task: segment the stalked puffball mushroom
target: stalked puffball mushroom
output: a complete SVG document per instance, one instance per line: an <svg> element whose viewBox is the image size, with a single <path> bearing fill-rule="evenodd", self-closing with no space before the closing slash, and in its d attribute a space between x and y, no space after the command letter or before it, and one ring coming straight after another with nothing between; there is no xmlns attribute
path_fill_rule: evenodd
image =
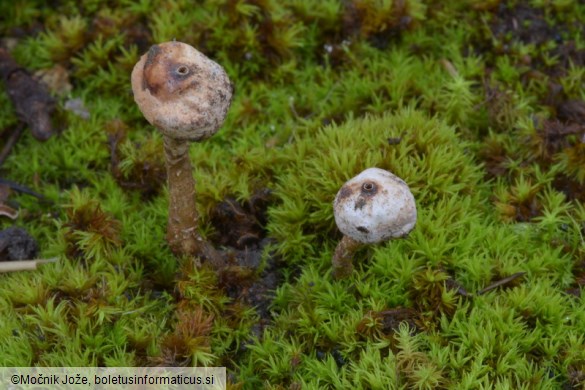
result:
<svg viewBox="0 0 585 390"><path fill-rule="evenodd" d="M408 186L402 179L387 171L377 168L369 168L345 183L338 192L334 201L334 213L336 224L344 236L336 248L332 261L334 277L338 279L349 276L353 269L352 261L355 251L364 244L376 243L391 239L404 237L415 227L417 216L415 200Z"/></svg>
<svg viewBox="0 0 585 390"><path fill-rule="evenodd" d="M222 67L188 44L174 41L152 46L148 52L142 56L132 71L131 81L135 101L146 119L163 134L168 181L169 198L169 209L167 237L171 250L178 256L193 256L219 267L220 258L211 245L202 239L197 229L198 217L195 200L195 186L189 154L189 143L205 140L217 132L223 123L232 98L232 86L227 75Z"/></svg>

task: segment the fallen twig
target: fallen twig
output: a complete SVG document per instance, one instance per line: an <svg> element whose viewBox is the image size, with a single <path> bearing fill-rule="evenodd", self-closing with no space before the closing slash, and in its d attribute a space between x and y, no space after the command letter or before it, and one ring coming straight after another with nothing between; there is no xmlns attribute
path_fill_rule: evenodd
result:
<svg viewBox="0 0 585 390"><path fill-rule="evenodd" d="M7 186L11 189L17 192L27 194L35 197L42 201L50 201L43 195L38 193L27 187L10 180L2 178L0 178L0 185L3 185L2 184Z"/></svg>
<svg viewBox="0 0 585 390"><path fill-rule="evenodd" d="M23 124L19 123L12 133L10 135L6 141L2 150L0 153L0 166L2 165L10 153L13 147L20 137L24 128Z"/></svg>
<svg viewBox="0 0 585 390"><path fill-rule="evenodd" d="M55 258L48 259L27 260L13 261L6 261L0 262L0 273L14 272L30 270L37 270L38 265L50 263L54 263L59 259Z"/></svg>
<svg viewBox="0 0 585 390"><path fill-rule="evenodd" d="M498 287L500 287L508 284L520 277L521 277L527 273L525 272L519 272L500 280L486 287L478 292L477 295L481 295L490 291Z"/></svg>

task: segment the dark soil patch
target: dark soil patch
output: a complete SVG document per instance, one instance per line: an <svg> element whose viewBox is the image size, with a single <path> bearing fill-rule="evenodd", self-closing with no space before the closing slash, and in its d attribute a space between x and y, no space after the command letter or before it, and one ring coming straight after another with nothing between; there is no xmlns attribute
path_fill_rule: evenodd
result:
<svg viewBox="0 0 585 390"><path fill-rule="evenodd" d="M491 31L495 38L504 42L513 40L528 44L542 45L552 38L556 41L562 40L559 29L554 26L550 26L545 19L545 14L543 9L530 7L529 5L520 3L510 9L506 3L502 3L497 8L490 26Z"/></svg>
<svg viewBox="0 0 585 390"><path fill-rule="evenodd" d="M488 66L494 66L497 56L508 56L512 62L523 69L521 80L528 90L535 80L548 86L537 98L540 105L551 113L547 119L535 118L536 135L527 140L523 139L517 142L527 142L528 153L519 154L492 140L487 142L478 154L485 163L489 177L509 175L505 166L507 161L520 161L522 165L538 164L544 171L559 161L567 161L567 170L558 174L553 183L553 187L566 195L569 200L581 200L585 198L584 186L577 179L585 158L583 154L585 139L585 101L576 98L563 88L560 78L566 76L571 66L579 67L585 65L585 50L578 50L575 43L578 35L583 35L583 26L581 22L567 23L562 21L563 15L549 10L545 7L533 7L525 3L502 2L488 12L490 37L477 36L472 44L485 59ZM508 132L515 126L514 103L510 93L488 77L484 81L487 113L491 128L500 133ZM517 211L516 221L528 221L539 214L538 205L530 201L515 206ZM530 45L534 47L529 54L521 53L517 45ZM554 63L549 60L555 58Z"/></svg>
<svg viewBox="0 0 585 390"><path fill-rule="evenodd" d="M350 1L346 2L343 17L343 34L350 39L357 36L365 37L375 47L379 49L386 49L391 43L399 40L403 31L407 30L413 27L414 23L414 18L410 15L408 7L405 1L394 1L389 9L386 7L377 7L375 2Z"/></svg>
<svg viewBox="0 0 585 390"><path fill-rule="evenodd" d="M477 37L475 42L471 42L477 53L485 57L488 63L495 63L494 58L490 58L489 53L495 56L506 55L517 55L516 61L519 66L528 66L531 70L526 73L526 82L535 77L540 78L539 74L544 74L554 77L565 75L570 65L581 66L585 63L585 50L578 50L575 43L576 35L583 33L583 25L579 23L569 24L560 20L561 16L553 13L547 14L544 8L533 7L525 3L511 5L510 2L501 2L489 15L489 24L490 34ZM529 55L517 53L516 44L532 45L536 48ZM543 59L543 55L557 59L553 65L548 65Z"/></svg>
<svg viewBox="0 0 585 390"><path fill-rule="evenodd" d="M274 297L274 291L283 282L283 277L277 265L277 260L273 256L269 256L264 265L263 269L260 269L262 265L262 255L265 247L271 243L271 239L264 239L260 244L253 249L249 250L229 250L226 254L232 256L231 260L240 265L229 266L219 272L219 285L226 293L231 298L241 303L254 307L260 317L260 321L254 325L254 333L259 336L272 319L272 315L269 309Z"/></svg>
<svg viewBox="0 0 585 390"><path fill-rule="evenodd" d="M577 124L585 124L585 101L579 100L567 100L561 102L556 105L556 114L558 119L566 123Z"/></svg>
<svg viewBox="0 0 585 390"><path fill-rule="evenodd" d="M266 210L271 200L271 191L267 189L260 189L254 193L246 203L242 204L238 202L232 197L226 197L224 201L218 204L211 213L211 222L217 232L211 237L215 245L223 247L222 253L227 261L228 266L219 272L219 284L224 290L228 296L242 303L255 307L261 319L256 330L259 335L272 318L269 308L274 296L273 292L284 279L277 265L278 261L272 254L265 255L266 248L274 242L266 236L266 232L264 227L266 223Z"/></svg>
<svg viewBox="0 0 585 390"><path fill-rule="evenodd" d="M581 202L585 202L585 184L581 184L577 181L563 174L560 174L555 177L552 184L557 191L562 192L566 196L568 200L575 200Z"/></svg>
<svg viewBox="0 0 585 390"><path fill-rule="evenodd" d="M242 205L237 202L233 197L226 197L224 201L218 204L211 213L211 222L217 232L211 239L217 245L230 247L242 250L248 248L252 248L258 245L265 235L263 227L266 222L266 215L265 211L270 201L270 190L266 189L262 189L255 192L251 197L249 201Z"/></svg>

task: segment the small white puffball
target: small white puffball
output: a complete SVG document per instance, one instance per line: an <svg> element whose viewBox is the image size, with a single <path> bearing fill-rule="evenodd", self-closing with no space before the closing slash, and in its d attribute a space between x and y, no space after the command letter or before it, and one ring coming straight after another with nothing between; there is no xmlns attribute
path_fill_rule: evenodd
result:
<svg viewBox="0 0 585 390"><path fill-rule="evenodd" d="M131 80L135 100L146 119L165 135L178 140L201 141L213 135L223 123L232 98L232 86L227 75L222 67L188 44L174 41L152 46L148 52L142 56L133 69Z"/></svg>
<svg viewBox="0 0 585 390"><path fill-rule="evenodd" d="M404 237L413 229L416 223L417 215L415 200L408 186L402 179L387 171L377 168L370 168L365 170L358 175L346 182L338 192L334 201L334 214L336 223L340 231L345 235L361 243L374 243L394 238Z"/></svg>

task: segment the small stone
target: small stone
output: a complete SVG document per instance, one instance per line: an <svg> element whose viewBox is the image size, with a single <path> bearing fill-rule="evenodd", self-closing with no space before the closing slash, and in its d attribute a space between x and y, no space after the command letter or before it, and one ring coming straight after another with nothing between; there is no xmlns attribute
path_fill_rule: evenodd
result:
<svg viewBox="0 0 585 390"><path fill-rule="evenodd" d="M0 261L25 260L34 259L38 253L38 245L36 241L25 229L18 227L10 227L0 232Z"/></svg>

